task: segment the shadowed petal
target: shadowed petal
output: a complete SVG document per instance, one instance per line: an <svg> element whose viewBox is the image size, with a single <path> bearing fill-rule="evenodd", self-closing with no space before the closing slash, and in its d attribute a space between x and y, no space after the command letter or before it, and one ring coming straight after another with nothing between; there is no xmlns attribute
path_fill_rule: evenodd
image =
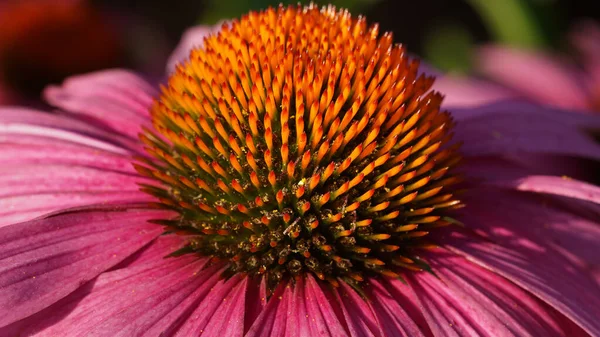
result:
<svg viewBox="0 0 600 337"><path fill-rule="evenodd" d="M436 303L432 305L425 305L425 312L431 324L435 326L436 336L452 335L467 336L474 334L489 336L585 336L584 332L571 322L566 321L561 326L558 313L523 290L505 279L462 258L455 255L439 251L427 256L428 260L437 277L427 273L410 274L409 281L421 303Z"/></svg>
<svg viewBox="0 0 600 337"><path fill-rule="evenodd" d="M481 155L504 154L524 152L558 154L600 159L600 145L579 129L571 125L554 120L550 117L542 118L534 114L498 113L474 117L457 124L454 139L463 143L461 149L463 153L470 156L475 155ZM597 119L590 119L593 123Z"/></svg>
<svg viewBox="0 0 600 337"><path fill-rule="evenodd" d="M49 86L43 94L49 103L66 111L74 113L86 118L94 124L101 127L106 127L132 138L137 139L137 134L141 131L141 127L150 125L149 111L153 98L158 93L147 82L130 72L123 70L109 70L105 71L72 77L66 80L62 86Z"/></svg>
<svg viewBox="0 0 600 337"><path fill-rule="evenodd" d="M167 212L143 210L106 210L78 211L57 215L43 219L11 225L0 228L0 327L33 314L51 305L84 283L123 260L161 233L161 227L147 223L148 219L168 216Z"/></svg>
<svg viewBox="0 0 600 337"><path fill-rule="evenodd" d="M600 243L600 227L597 223L582 216L582 212L572 213L551 205L544 205L552 200L544 198L538 200L522 193L501 190L480 188L466 194L464 199L469 205L469 211L460 212L459 217L470 228L499 244L520 245L522 249L529 249L529 253L539 255L543 253L549 254L548 259L554 254L561 254L584 269L591 267L600 267L600 256L596 253ZM595 290L600 298L600 288ZM563 269L576 266L564 265Z"/></svg>
<svg viewBox="0 0 600 337"><path fill-rule="evenodd" d="M179 236L170 235L160 237L147 248L135 256L133 261L121 268L105 273L56 304L37 314L13 325L0 332L30 334L45 336L130 336L147 335L151 336L172 335L206 295L215 287L219 279L219 265L205 268L207 259L201 259L194 255L188 255L177 258L165 258L165 256L181 247L186 242Z"/></svg>
<svg viewBox="0 0 600 337"><path fill-rule="evenodd" d="M498 274L503 276L546 302L576 323L589 333L593 335L600 333L600 324L596 318L600 316L600 290L591 279L575 266L553 250L537 244L529 239L516 235L512 235L497 243L479 238L475 239L469 235L455 231L443 238L444 245L455 251L465 255L471 260ZM526 221L515 224L525 228ZM499 240L498 234L494 239ZM471 221L468 226L473 226ZM493 219L492 215L487 219Z"/></svg>
<svg viewBox="0 0 600 337"><path fill-rule="evenodd" d="M563 109L541 105L517 99L497 102L475 107L453 107L450 112L455 119L459 120L463 120L490 115L515 114L525 116L534 116L539 119L545 119L556 122L562 125L567 125L577 127L582 129L589 128L600 128L600 117L598 116L587 114L582 111L578 111L573 109Z"/></svg>

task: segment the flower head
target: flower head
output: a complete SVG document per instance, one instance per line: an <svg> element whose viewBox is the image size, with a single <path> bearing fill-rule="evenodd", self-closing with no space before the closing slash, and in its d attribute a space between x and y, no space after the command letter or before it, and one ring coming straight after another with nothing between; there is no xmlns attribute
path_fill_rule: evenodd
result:
<svg viewBox="0 0 600 337"><path fill-rule="evenodd" d="M417 67L389 37L343 11L311 6L273 9L249 15L222 28L180 65L160 94L136 75L122 71L109 71L68 79L63 85L45 90L48 101L69 113L52 115L21 109L2 110L0 118L0 206L0 298L0 335L206 336L583 336L600 334L600 294L597 259L600 188L585 182L517 165L506 156L527 155L568 156L600 161L600 147L581 131L581 126L600 125L598 117L512 103L452 112L452 116L439 110L440 96L429 91L431 79L417 75ZM459 168L464 179L460 192L454 186ZM467 164L455 168L459 151Z"/></svg>
<svg viewBox="0 0 600 337"><path fill-rule="evenodd" d="M179 216L162 223L193 236L186 251L230 260L229 273L267 274L270 284L275 284L285 277L310 272L320 279L337 284L337 278L353 284L364 279L365 272L397 277L396 268L423 269L411 250L424 244L421 239L429 230L448 224L442 217L447 209L461 205L448 190L458 179L447 173L459 160L454 147L441 150L449 140L448 131L452 125L449 114L440 112L441 94L429 91L433 79L417 74L417 62L408 59L402 46L393 44L391 34L379 36L377 26L368 27L364 19L353 20L348 12L340 12L331 7L321 10L312 6L251 13L207 39L202 48L192 51L189 60L177 69L151 110L152 122L160 137L147 130L141 137L156 162L147 162L153 167L137 166L138 172L163 183L163 188L146 187L145 191L157 197L164 207L178 211Z"/></svg>

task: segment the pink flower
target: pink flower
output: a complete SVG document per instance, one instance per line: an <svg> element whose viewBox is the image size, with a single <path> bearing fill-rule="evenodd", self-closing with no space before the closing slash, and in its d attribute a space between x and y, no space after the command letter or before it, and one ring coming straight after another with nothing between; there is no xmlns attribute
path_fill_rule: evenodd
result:
<svg viewBox="0 0 600 337"><path fill-rule="evenodd" d="M353 193L380 181L382 190L364 198L366 205L344 204L350 216L357 216L355 226L385 231L385 207L402 212L402 218L390 224L393 231L361 239L362 230L352 228L336 232L333 212L311 229L337 236L328 248L342 256L351 256L355 264L331 270L307 265L308 256L296 275L292 266L270 287L279 264L265 265L269 279L251 266L252 255L237 246L225 246L227 240L244 245L257 242L248 234L259 226L272 226L274 235L279 228L264 207L258 221L215 228L213 220L224 214L240 220L245 208L226 208L228 200L211 201L211 194L234 198L244 205L243 193L252 194L255 189L249 182L238 194L235 179L213 183L200 169L224 176L237 171L235 115L223 115L223 102L233 102L225 87L184 75L203 64L193 61L220 62L218 55L201 49L191 52L191 60L178 67L160 96L154 87L132 73L118 69L75 77L45 91L49 102L64 112L56 114L13 108L0 111L0 335L79 336L591 336L600 335L600 295L597 248L600 243L600 190L574 171L581 160L600 161L600 147L582 130L600 125L598 117L520 103L505 103L451 111L455 122L453 143L461 142L463 193L451 185L455 180L452 142L428 154L415 149L443 134L452 123L436 106L438 95L412 91L429 82L428 77L416 77L416 67L401 52L387 61L398 65L415 86L407 90L407 99L384 120L379 117L391 111L377 110L366 127L375 145L371 152L384 154L375 162L392 163L411 147L403 165L379 166L400 172L361 173L348 180L338 173L327 200L334 200L344 186ZM256 141L258 167L244 161L243 172L273 170L281 165L268 159L266 148L279 144L272 157L286 162L279 133L286 128L284 108L291 103L282 98L279 110L256 120L251 104L264 104L265 112L278 107L240 94L235 99L248 109L243 132L252 135L243 143L245 156L254 152L250 143ZM348 14L313 8L301 13L291 9L286 18L325 20L320 27L332 28L332 39L342 35L333 23L365 30L347 41L370 45L363 21L350 21ZM260 23L269 12L253 13L221 32L224 39L209 38L207 49L235 42L250 22ZM290 181L295 185L284 192L323 191L313 180L314 174L328 172L317 168ZM261 175L257 189L268 186L266 205L280 205L281 175L276 174L269 186ZM518 157L537 156L563 160L563 167L520 166ZM396 147L385 124L413 103L419 108L392 124L406 144ZM220 87L221 98L201 108L185 98L195 84L193 94L210 100ZM185 170L187 150L198 152L196 173L178 175ZM309 252L322 264L330 258L323 243L315 243ZM191 110L212 108L219 112L214 119L186 117ZM416 206L419 194L438 208L399 209L400 195L405 205ZM271 248L276 249L281 241L294 242L295 222L291 224ZM222 148L231 149L231 166L219 171L224 159L215 154ZM444 190L436 202L425 196L437 182ZM290 137L295 143L299 117L294 109L289 118L295 125ZM451 168L441 181L434 178L441 162ZM282 83L283 98L303 79ZM349 150L340 157L336 170L357 153ZM466 207L446 213L443 208L457 206L455 191ZM193 206L183 184L199 193ZM296 173L312 164L297 157ZM400 176L403 189L384 189ZM202 167L205 147L215 158ZM211 251L213 256L186 253L185 249ZM216 66L202 70L206 76L221 74ZM381 267L380 262L392 260L405 267ZM250 48L249 60L266 56ZM361 252L358 256L341 250L348 245ZM369 63L357 63L357 77L364 71ZM396 246L402 232L409 248ZM261 137L252 137L254 123L260 126ZM168 110L170 104L181 104L181 113ZM435 124L442 131L418 133ZM325 205L323 193L310 206ZM214 142L205 142L202 134L214 133ZM220 134L225 126L233 137L227 140ZM416 172L429 164L425 179ZM357 99L368 90L357 86ZM373 223L360 218L365 214L373 215ZM356 132L350 126L341 138ZM277 49L270 54L274 63L278 58ZM290 255L302 254L298 244ZM289 146L289 159L298 150ZM432 219L426 212L445 215ZM363 149L360 141L348 147ZM271 88L280 87L275 75ZM196 131L198 139L184 138ZM310 225L309 216L297 218ZM375 255L364 248L386 252ZM357 238L353 246L344 237ZM359 167L350 163L350 174ZM344 65L356 61L347 56ZM242 260L228 254L243 254ZM409 199L411 189L419 192ZM211 128L197 127L208 122Z"/></svg>
<svg viewBox="0 0 600 337"><path fill-rule="evenodd" d="M600 28L594 22L584 22L572 32L571 39L575 53L579 56L580 66L566 58L537 51L529 51L493 45L484 47L478 52L478 67L482 74L504 86L535 102L562 108L593 112L600 112Z"/></svg>

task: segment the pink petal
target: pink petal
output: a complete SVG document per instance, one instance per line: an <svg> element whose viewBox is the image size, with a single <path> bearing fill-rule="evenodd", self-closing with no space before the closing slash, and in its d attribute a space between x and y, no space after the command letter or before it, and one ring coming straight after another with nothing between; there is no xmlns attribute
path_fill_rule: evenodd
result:
<svg viewBox="0 0 600 337"><path fill-rule="evenodd" d="M169 216L164 212L143 210L107 209L106 210L80 211L62 214L43 219L7 226L0 228L0 317L0 326L4 326L33 314L53 304L83 284L126 258L162 232L162 227L147 223L148 219Z"/></svg>
<svg viewBox="0 0 600 337"><path fill-rule="evenodd" d="M239 337L243 336L244 332L244 328L245 302L248 291L248 279L244 278L240 281L240 277L235 277L224 283L220 283L214 287L209 295L203 299L201 304L183 325L176 335L184 337L188 336L205 334L206 336ZM207 309L204 303L210 303L213 308L212 312ZM188 332L190 328L194 329L194 333Z"/></svg>
<svg viewBox="0 0 600 337"><path fill-rule="evenodd" d="M292 306L291 303L293 299L292 288L290 284L281 283L278 288L269 300L263 311L250 328L245 337L267 337L286 336L286 327Z"/></svg>
<svg viewBox="0 0 600 337"><path fill-rule="evenodd" d="M462 77L453 75L447 75L436 78L433 87L434 90L438 91L444 95L443 106L451 111L454 107L464 108L474 107L499 101L502 101L519 97L518 94L508 89L490 82L473 78Z"/></svg>
<svg viewBox="0 0 600 337"><path fill-rule="evenodd" d="M583 269L594 266L600 266L600 257L597 253L597 249L600 245L600 228L597 221L583 217L583 212L572 213L553 206L550 199L537 200L528 195L502 190L478 188L473 188L470 192L464 195L464 200L469 207L459 214L463 222L470 228L499 244L521 245L526 252L538 255L548 254L548 260L553 256L559 254L569 259L570 263L561 259L566 263L563 267L557 264L556 268L562 267L568 269L579 266ZM583 273L581 269L573 272ZM600 288L598 294L600 300Z"/></svg>
<svg viewBox="0 0 600 337"><path fill-rule="evenodd" d="M340 335L349 336L349 331L340 307L336 305L336 300L332 293L323 289L323 284L316 280L312 275L308 275L306 282L306 296L308 299L306 303L309 318L312 319L311 326L315 335L319 332L314 330L319 328L333 336Z"/></svg>
<svg viewBox="0 0 600 337"><path fill-rule="evenodd" d="M471 260L507 278L546 302L593 335L600 332L600 324L595 317L600 317L600 290L587 273L566 258L560 250L566 250L584 259L592 259L598 247L598 226L583 219L577 218L541 205L535 206L525 198L519 198L513 195L494 193L490 190L479 190L473 195L477 198L467 198L469 212L465 212L459 219L484 238L474 238L457 230L439 240L445 245L458 252L465 255Z"/></svg>
<svg viewBox="0 0 600 337"><path fill-rule="evenodd" d="M577 24L574 30L570 33L570 37L577 50L578 53L582 54L584 66L589 76L589 86L591 90L589 93L591 97L595 97L597 101L598 90L600 90L600 27L597 22L590 20L586 20Z"/></svg>
<svg viewBox="0 0 600 337"><path fill-rule="evenodd" d="M345 321L351 336L353 337L382 336L383 332L375 315L372 306L357 294L355 290L351 289L347 284L342 283L339 288L335 292L337 303L335 304L340 306L343 316L340 315Z"/></svg>
<svg viewBox="0 0 600 337"><path fill-rule="evenodd" d="M54 114L21 108L0 108L0 141L10 143L15 142L21 144L45 144L47 139L61 143L67 142L80 144L116 153L126 154L131 152L130 148L136 150L140 148L139 141L130 139L116 133L104 130L87 122L63 115Z"/></svg>
<svg viewBox="0 0 600 337"><path fill-rule="evenodd" d="M0 140L0 165L21 165L25 164L40 165L52 164L69 165L76 165L99 169L110 170L132 174L136 172L133 168L131 156L114 153L100 149L74 143L61 142L50 139L38 138L40 144L23 144L18 142L28 141L17 135L7 138Z"/></svg>
<svg viewBox="0 0 600 337"><path fill-rule="evenodd" d="M154 200L147 195L138 191L138 183L151 183L146 179L139 177L131 165L132 157L128 150L94 137L101 135L102 131L92 137L88 135L98 131L69 118L26 110L18 111L12 109L0 112L0 226L22 221L30 220L41 215L61 209L98 203L137 202Z"/></svg>
<svg viewBox="0 0 600 337"><path fill-rule="evenodd" d="M498 46L486 46L480 50L478 55L479 69L486 75L505 85L525 94L538 102L564 108L587 109L587 98L583 92L583 87L577 80L579 74L567 64L554 59L544 54Z"/></svg>
<svg viewBox="0 0 600 337"><path fill-rule="evenodd" d="M56 211L81 206L96 204L112 204L116 205L126 203L145 203L155 201L155 199L148 195L137 191L114 191L104 192L100 191L90 192L62 192L42 193L4 197L0 197L0 227L37 218L43 215Z"/></svg>
<svg viewBox="0 0 600 337"><path fill-rule="evenodd" d="M505 112L503 113L486 114L464 120L456 124L454 140L464 143L460 150L467 155L494 155L524 152L578 156L586 158L600 159L600 145L574 125L577 121L566 118L559 120L551 115L541 118L537 114ZM600 120L590 116L590 127ZM496 108L504 109L501 105Z"/></svg>
<svg viewBox="0 0 600 337"><path fill-rule="evenodd" d="M483 105L475 107L462 107L458 106L452 107L451 113L456 120L463 120L490 115L514 114L535 117L541 119L547 119L559 123L584 129L589 128L589 129L600 128L600 117L588 114L584 111L580 111L573 109L564 109L536 104L518 99L512 99Z"/></svg>
<svg viewBox="0 0 600 337"><path fill-rule="evenodd" d="M21 165L6 165L0 169L0 226L6 225L20 221L30 220L41 215L66 208L100 203L135 202L145 202L154 201L154 198L147 194L140 192L138 183L148 181L139 176L83 166L61 165L52 165L25 164Z"/></svg>
<svg viewBox="0 0 600 337"><path fill-rule="evenodd" d="M170 74L175 71L177 65L183 62L189 58L190 52L193 49L199 47L204 43L204 39L208 36L219 31L224 21L222 21L212 26L202 25L190 28L184 33L179 43L167 61L167 74Z"/></svg>
<svg viewBox="0 0 600 337"><path fill-rule="evenodd" d="M395 284L397 287L389 287L394 290L386 289L384 285L387 281L380 281L374 279L369 281L369 299L372 303L373 311L377 318L378 323L386 336L405 336L409 337L416 336L431 336L431 333L418 309L414 307L415 301L406 296L406 291L398 291L401 287L399 280L389 281L389 284ZM410 314L406 311L411 310ZM419 327L416 322L420 323Z"/></svg>
<svg viewBox="0 0 600 337"><path fill-rule="evenodd" d="M141 127L150 125L149 110L153 100L157 93L147 82L134 74L123 70L110 70L72 77L66 80L62 86L52 86L47 88L44 93L46 100L52 105L86 118L95 125L101 127L106 127L123 135L136 139Z"/></svg>
<svg viewBox="0 0 600 337"><path fill-rule="evenodd" d="M463 165L460 170L467 177L469 183L475 183L495 186L508 189L517 189L525 191L538 191L544 193L549 193L583 199L594 199L596 188L583 182L578 182L569 177L575 177L593 181L598 177L594 165L600 170L600 163L596 166L594 162L588 162L578 158L559 156L536 156L526 153L518 153L502 157L477 157L469 158L468 165ZM589 190L587 195L579 192L579 186ZM542 177L548 177L549 180L538 180Z"/></svg>
<svg viewBox="0 0 600 337"><path fill-rule="evenodd" d="M600 204L600 187L566 177L544 176L527 176L527 177L511 180L497 181L496 184L502 186L512 187L518 190L559 195L592 202Z"/></svg>
<svg viewBox="0 0 600 337"><path fill-rule="evenodd" d="M207 259L202 259L192 254L174 258L165 258L166 255L181 247L185 241L176 236L161 236L149 247L136 256L134 261L122 268L102 274L98 279L81 288L66 298L38 314L7 328L6 332L17 332L30 334L70 336L74 335L97 336L131 336L146 335L150 336L171 335L177 331L183 322L205 297L211 298L211 289L222 295L217 304L226 296L219 288L220 266L206 267ZM60 321L55 321L56 316L61 317Z"/></svg>
<svg viewBox="0 0 600 337"><path fill-rule="evenodd" d="M440 251L427 258L437 277L427 273L415 273L410 275L409 282L415 289L415 293L425 306L425 312L437 336L458 334L468 336L475 334L494 336L563 336L586 335L578 327L566 320L563 326L558 318L562 316L520 288L507 280L460 257Z"/></svg>

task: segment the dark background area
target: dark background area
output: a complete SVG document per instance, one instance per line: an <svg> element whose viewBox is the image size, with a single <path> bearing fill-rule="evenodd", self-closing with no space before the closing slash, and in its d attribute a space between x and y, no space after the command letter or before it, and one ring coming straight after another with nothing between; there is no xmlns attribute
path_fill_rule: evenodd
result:
<svg viewBox="0 0 600 337"><path fill-rule="evenodd" d="M379 22L382 29L393 31L397 41L407 44L411 51L421 54L427 53L425 43L430 40L432 32L454 25L458 25L468 32L474 43L481 43L493 40L493 37L478 13L466 0L420 0L416 1L394 0L375 0L355 1L331 1L336 4L348 5L354 14L363 14L372 22ZM175 1L153 0L94 0L94 3L107 9L130 12L142 17L164 32L170 46L175 46L185 28L203 22L212 23L221 18L236 16L250 9L256 9L279 3L280 2L266 0L242 1L179 0ZM544 31L548 45L553 46L560 45L561 35L573 24L583 18L591 18L600 20L597 1L591 0L522 0ZM286 3L294 3L297 1L282 1Z"/></svg>

